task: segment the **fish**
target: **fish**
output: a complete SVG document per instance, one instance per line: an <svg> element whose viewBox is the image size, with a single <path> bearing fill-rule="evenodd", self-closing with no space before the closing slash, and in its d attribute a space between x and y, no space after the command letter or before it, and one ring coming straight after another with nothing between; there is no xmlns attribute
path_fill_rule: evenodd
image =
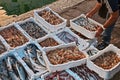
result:
<svg viewBox="0 0 120 80"><path fill-rule="evenodd" d="M17 62L16 65L16 69L17 67L18 74L20 78L20 80L24 80L28 79L27 76L27 75L23 67Z"/></svg>
<svg viewBox="0 0 120 80"><path fill-rule="evenodd" d="M43 59L42 54L38 49L37 52L37 58L41 65L45 67L46 65L44 60Z"/></svg>
<svg viewBox="0 0 120 80"><path fill-rule="evenodd" d="M47 34L39 25L32 21L28 21L22 24L19 24L23 30L24 30L33 38L37 39L46 35Z"/></svg>
<svg viewBox="0 0 120 80"><path fill-rule="evenodd" d="M20 80L15 73L12 67L12 64L14 64L14 60L10 57L8 57L6 61L7 66L9 75L11 76L9 77L13 80Z"/></svg>
<svg viewBox="0 0 120 80"><path fill-rule="evenodd" d="M39 72L36 70L35 69L31 64L30 60L26 57L21 58L23 59L23 60L27 65L30 69L33 69L31 70L35 73Z"/></svg>
<svg viewBox="0 0 120 80"><path fill-rule="evenodd" d="M91 49L87 51L88 55L91 56L95 54L97 54L98 51L94 49Z"/></svg>
<svg viewBox="0 0 120 80"><path fill-rule="evenodd" d="M31 49L31 51L27 50L27 52L29 56L29 58L31 62L35 67L36 65L36 68L41 69L45 67L42 67L40 63L39 62L38 57L37 59L37 55L38 47L37 49L36 45L32 44L28 46L32 46ZM39 57L39 59L40 59L40 58ZM41 62L42 62L42 61L41 60Z"/></svg>
<svg viewBox="0 0 120 80"><path fill-rule="evenodd" d="M8 74L7 67L5 61L5 59L4 59L0 61L0 66L1 64L0 69L0 79L3 80L10 80L10 78Z"/></svg>
<svg viewBox="0 0 120 80"><path fill-rule="evenodd" d="M59 38L66 43L75 42L76 42L77 45L78 43L78 39L69 33L65 31L62 32L58 34L57 33L58 38Z"/></svg>

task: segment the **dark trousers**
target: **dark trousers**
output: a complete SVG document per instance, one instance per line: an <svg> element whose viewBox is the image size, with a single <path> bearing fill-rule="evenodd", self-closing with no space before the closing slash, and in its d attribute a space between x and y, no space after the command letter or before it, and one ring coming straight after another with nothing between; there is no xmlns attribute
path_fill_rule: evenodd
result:
<svg viewBox="0 0 120 80"><path fill-rule="evenodd" d="M114 28L115 24L114 22L114 24L105 29L105 32L104 30L102 38L103 42L104 42L108 44L110 43L111 38L111 34Z"/></svg>

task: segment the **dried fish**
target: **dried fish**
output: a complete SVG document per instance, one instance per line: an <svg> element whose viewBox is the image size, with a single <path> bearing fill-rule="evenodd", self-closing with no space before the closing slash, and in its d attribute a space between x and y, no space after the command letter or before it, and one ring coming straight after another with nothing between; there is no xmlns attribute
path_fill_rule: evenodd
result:
<svg viewBox="0 0 120 80"><path fill-rule="evenodd" d="M65 31L62 32L57 34L58 38L59 38L66 43L75 42L76 42L77 45L78 43L78 39L69 33Z"/></svg>
<svg viewBox="0 0 120 80"><path fill-rule="evenodd" d="M50 74L44 77L46 78L43 79L48 80L75 80L73 77L66 72L64 71L58 71L60 72L55 72Z"/></svg>
<svg viewBox="0 0 120 80"><path fill-rule="evenodd" d="M46 35L47 34L39 25L32 21L29 21L22 24L19 24L22 28L23 29L33 38L37 39L42 37Z"/></svg>
<svg viewBox="0 0 120 80"><path fill-rule="evenodd" d="M49 23L53 25L57 25L63 22L64 21L57 16L51 11L44 10L38 13L40 17L41 16L43 18Z"/></svg>
<svg viewBox="0 0 120 80"><path fill-rule="evenodd" d="M48 38L43 41L39 43L42 47L46 47L53 46L57 46L58 45L58 41L57 43L53 38Z"/></svg>
<svg viewBox="0 0 120 80"><path fill-rule="evenodd" d="M0 35L4 36L3 37L11 47L14 47L22 45L27 42L28 42L27 38L16 28L14 27L16 26L12 26L7 28L6 28L0 31Z"/></svg>
<svg viewBox="0 0 120 80"><path fill-rule="evenodd" d="M82 80L105 80L100 77L99 76L98 74L94 72L87 68L87 67L84 63L83 65L72 68L69 69L71 70L75 73L77 73L77 74L81 79Z"/></svg>

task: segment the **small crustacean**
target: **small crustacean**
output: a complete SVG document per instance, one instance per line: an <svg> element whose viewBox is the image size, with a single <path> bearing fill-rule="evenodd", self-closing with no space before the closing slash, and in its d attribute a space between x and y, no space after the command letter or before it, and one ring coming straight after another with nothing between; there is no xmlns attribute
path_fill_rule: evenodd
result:
<svg viewBox="0 0 120 80"><path fill-rule="evenodd" d="M108 69L110 69L116 65L120 62L120 58L119 57L116 53L112 51L107 51L109 52L105 52L105 53L101 55L97 58L91 61L95 62L93 63L100 67L107 70Z"/></svg>
<svg viewBox="0 0 120 80"><path fill-rule="evenodd" d="M0 34L6 41L10 46L10 47L14 47L23 45L24 43L28 42L28 39L18 30L15 26L11 26L11 27L6 28L0 31Z"/></svg>
<svg viewBox="0 0 120 80"><path fill-rule="evenodd" d="M24 52L26 55L23 59L28 65L35 73L40 71L41 69L45 70L46 69L44 65L43 67L44 64L39 62L41 61L39 60L43 60L41 59L38 60L39 57L37 56L38 54L38 49L36 45L34 44L28 44L26 48L25 47L25 52Z"/></svg>
<svg viewBox="0 0 120 80"><path fill-rule="evenodd" d="M45 47L54 46L58 45L58 41L57 43L53 38L48 38L43 41L39 43L42 47Z"/></svg>
<svg viewBox="0 0 120 80"><path fill-rule="evenodd" d="M62 32L57 34L58 38L59 38L66 43L75 42L76 42L77 45L78 43L78 39L69 33L65 31Z"/></svg>
<svg viewBox="0 0 120 80"><path fill-rule="evenodd" d="M41 16L43 18L49 23L53 25L57 25L63 22L63 20L58 17L51 11L43 10L42 12L38 13L40 17Z"/></svg>
<svg viewBox="0 0 120 80"><path fill-rule="evenodd" d="M47 34L39 25L32 21L29 21L24 23L19 25L23 28L21 29L23 29L33 38L37 39L42 37L46 35Z"/></svg>
<svg viewBox="0 0 120 80"><path fill-rule="evenodd" d="M79 60L85 58L86 56L80 51L79 50L77 47L75 47L71 46L73 47L59 48L61 49L52 50L48 52L47 51L47 56L50 62L54 65L61 64L74 60Z"/></svg>

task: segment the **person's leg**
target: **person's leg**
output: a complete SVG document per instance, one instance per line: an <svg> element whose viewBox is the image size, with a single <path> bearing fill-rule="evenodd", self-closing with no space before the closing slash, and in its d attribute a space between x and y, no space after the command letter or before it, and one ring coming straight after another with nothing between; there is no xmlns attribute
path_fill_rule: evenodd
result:
<svg viewBox="0 0 120 80"><path fill-rule="evenodd" d="M114 25L116 24L114 24L110 26L103 32L102 41L100 44L99 43L97 47L100 51L101 50L108 46L110 42L111 38L111 34L114 28Z"/></svg>
<svg viewBox="0 0 120 80"><path fill-rule="evenodd" d="M111 38L111 34L114 28L114 25L116 24L114 24L112 25L105 30L102 37L103 42L107 43L108 45L110 42Z"/></svg>

